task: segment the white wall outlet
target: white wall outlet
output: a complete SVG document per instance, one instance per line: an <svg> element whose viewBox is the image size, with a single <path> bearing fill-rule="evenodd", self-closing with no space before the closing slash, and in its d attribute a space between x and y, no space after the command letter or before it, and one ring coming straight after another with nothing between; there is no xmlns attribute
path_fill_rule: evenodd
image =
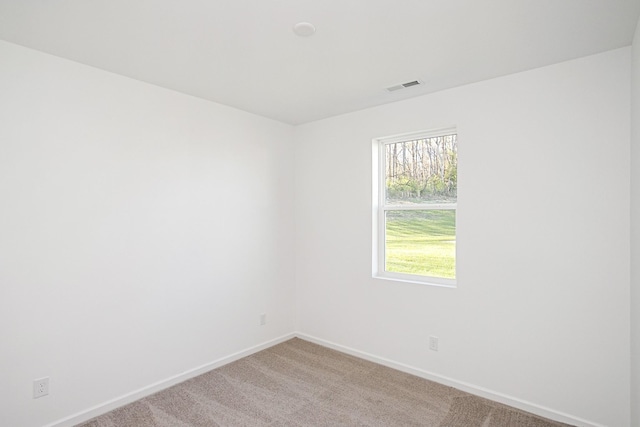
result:
<svg viewBox="0 0 640 427"><path fill-rule="evenodd" d="M262 326L266 325L266 313L265 315L264 313L260 315L260 325Z"/></svg>
<svg viewBox="0 0 640 427"><path fill-rule="evenodd" d="M438 351L438 346L439 342L438 341L438 337L432 336L430 336L429 339L429 349L433 351Z"/></svg>
<svg viewBox="0 0 640 427"><path fill-rule="evenodd" d="M49 377L45 377L43 378L37 379L33 381L33 399L38 398L49 394Z"/></svg>

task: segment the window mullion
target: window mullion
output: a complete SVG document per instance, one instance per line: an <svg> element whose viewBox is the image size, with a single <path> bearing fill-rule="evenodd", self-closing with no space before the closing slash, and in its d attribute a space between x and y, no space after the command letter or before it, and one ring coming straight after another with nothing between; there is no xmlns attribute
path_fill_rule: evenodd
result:
<svg viewBox="0 0 640 427"><path fill-rule="evenodd" d="M447 203L445 204L420 204L400 205L386 204L382 205L383 211L396 210L457 210L457 203Z"/></svg>

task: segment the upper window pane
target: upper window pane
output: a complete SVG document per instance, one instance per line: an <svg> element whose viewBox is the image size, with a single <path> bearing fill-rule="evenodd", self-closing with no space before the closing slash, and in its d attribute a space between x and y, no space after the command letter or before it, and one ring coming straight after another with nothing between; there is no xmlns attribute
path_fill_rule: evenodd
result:
<svg viewBox="0 0 640 427"><path fill-rule="evenodd" d="M385 176L386 180L385 193L385 200L387 204L443 203L455 203L457 199L457 134L452 134L444 135L385 144Z"/></svg>

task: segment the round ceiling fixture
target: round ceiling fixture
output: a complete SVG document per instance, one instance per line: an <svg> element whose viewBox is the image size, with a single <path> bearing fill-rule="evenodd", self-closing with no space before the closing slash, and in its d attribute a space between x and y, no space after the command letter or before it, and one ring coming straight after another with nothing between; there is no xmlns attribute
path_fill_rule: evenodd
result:
<svg viewBox="0 0 640 427"><path fill-rule="evenodd" d="M294 25L293 30L296 35L303 37L307 37L313 35L316 31L315 26L310 23L306 22L301 22Z"/></svg>

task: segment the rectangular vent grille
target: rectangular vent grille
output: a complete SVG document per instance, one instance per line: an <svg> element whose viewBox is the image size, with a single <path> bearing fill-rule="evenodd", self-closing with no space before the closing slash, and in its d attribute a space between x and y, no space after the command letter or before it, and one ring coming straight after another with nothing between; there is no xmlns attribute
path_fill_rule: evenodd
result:
<svg viewBox="0 0 640 427"><path fill-rule="evenodd" d="M415 81L406 82L398 85L392 86L387 88L387 91L392 92L403 89L415 86L420 85L423 83L418 80L413 80Z"/></svg>
<svg viewBox="0 0 640 427"><path fill-rule="evenodd" d="M419 81L415 80L416 81L406 82L408 83L403 83L402 86L406 88L409 87L417 85L421 84L420 83Z"/></svg>

